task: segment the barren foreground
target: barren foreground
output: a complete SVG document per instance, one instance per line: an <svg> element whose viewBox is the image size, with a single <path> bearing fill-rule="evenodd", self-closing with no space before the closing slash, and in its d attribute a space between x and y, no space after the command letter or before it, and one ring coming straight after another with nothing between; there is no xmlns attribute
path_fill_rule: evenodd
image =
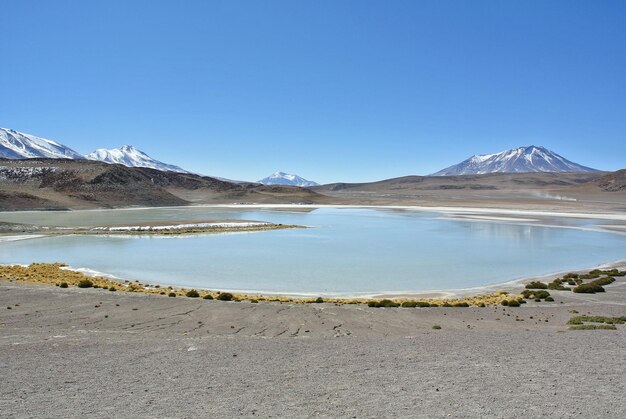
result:
<svg viewBox="0 0 626 419"><path fill-rule="evenodd" d="M1 376L0 409L3 417L146 417L271 416L275 417L332 416L380 417L384 416L583 417L625 417L626 407L623 397L626 381L626 325L618 325L616 330L568 331L565 324L575 310L582 314L626 316L626 287L621 279L602 294L557 297L555 303L529 303L520 307L379 309L356 305L225 302L82 289L0 283L0 370Z"/></svg>

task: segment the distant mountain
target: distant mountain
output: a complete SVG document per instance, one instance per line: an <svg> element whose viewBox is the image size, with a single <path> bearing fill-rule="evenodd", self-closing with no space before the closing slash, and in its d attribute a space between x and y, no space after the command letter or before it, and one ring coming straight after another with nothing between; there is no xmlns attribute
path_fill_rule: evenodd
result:
<svg viewBox="0 0 626 419"><path fill-rule="evenodd" d="M307 180L299 176L278 171L271 175L258 181L260 183L264 185L283 185L304 187L319 186L316 182Z"/></svg>
<svg viewBox="0 0 626 419"><path fill-rule="evenodd" d="M493 154L475 155L460 163L449 167L433 174L432 176L444 176L477 174L498 173L548 172L596 172L597 170L574 163L555 153L543 147L533 146L520 147Z"/></svg>
<svg viewBox="0 0 626 419"><path fill-rule="evenodd" d="M139 167L150 168L165 171L170 171L182 173L189 173L176 165L167 164L152 158L140 150L130 145L124 145L116 149L98 149L86 156L87 159L99 161L112 164L121 164L130 167Z"/></svg>
<svg viewBox="0 0 626 419"><path fill-rule="evenodd" d="M40 158L84 159L83 156L70 148L54 141L19 132L11 129L4 128L0 128L0 157L11 159Z"/></svg>

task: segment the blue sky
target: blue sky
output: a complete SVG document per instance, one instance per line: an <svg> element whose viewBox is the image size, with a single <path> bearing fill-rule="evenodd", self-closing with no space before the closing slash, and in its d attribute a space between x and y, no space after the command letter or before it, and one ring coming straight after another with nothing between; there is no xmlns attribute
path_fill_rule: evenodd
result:
<svg viewBox="0 0 626 419"><path fill-rule="evenodd" d="M626 1L604 1L294 1L59 1L0 0L3 17L0 51L4 60L0 68L0 126L55 139L85 154L96 148L133 144L154 157L202 173L238 179L259 179L279 169L321 182L375 180L412 174L428 174L478 153L494 152L520 145L543 145L578 163L609 171L626 166Z"/></svg>

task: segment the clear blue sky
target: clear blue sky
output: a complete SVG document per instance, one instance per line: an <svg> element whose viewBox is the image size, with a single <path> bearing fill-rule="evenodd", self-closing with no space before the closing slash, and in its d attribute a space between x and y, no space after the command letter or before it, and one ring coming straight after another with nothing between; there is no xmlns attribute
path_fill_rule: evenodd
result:
<svg viewBox="0 0 626 419"><path fill-rule="evenodd" d="M574 161L609 171L626 167L626 1L495 1L339 1L129 1L60 1L0 0L2 14L0 82L0 126L55 139L83 153L131 143L154 157L202 173L238 179L256 180L279 169L321 182L374 180L412 174L428 174L477 153L494 152L520 145L543 145Z"/></svg>

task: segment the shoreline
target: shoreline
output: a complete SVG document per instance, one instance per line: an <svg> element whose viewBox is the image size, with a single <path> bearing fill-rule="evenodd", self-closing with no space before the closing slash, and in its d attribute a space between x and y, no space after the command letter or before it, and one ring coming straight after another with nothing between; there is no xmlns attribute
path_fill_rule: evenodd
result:
<svg viewBox="0 0 626 419"><path fill-rule="evenodd" d="M569 211L562 209L557 211L526 209L518 209L490 207L442 206L412 205L380 205L358 204L266 204L252 203L250 204L198 204L179 206L129 207L111 208L71 209L62 212L74 212L123 211L132 211L158 209L228 208L233 209L314 209L332 208L343 209L383 209L446 213L468 213L536 216L541 217L555 217L626 221L626 215L622 212L591 212ZM25 210L23 211L0 211L0 218L3 213L9 214L20 213L44 213L49 211L41 210Z"/></svg>
<svg viewBox="0 0 626 419"><path fill-rule="evenodd" d="M403 210L425 212L448 213L467 213L492 214L521 215L545 217L558 217L588 219L598 219L622 221L626 221L626 214L617 212L594 212L586 213L580 212L554 211L522 209L495 208L455 206L435 206L413 205L370 205L336 204L199 204L195 205L170 207L144 207L118 208L121 210L144 210L158 208L211 208L252 209L321 209L326 208L349 209L380 209ZM85 211L98 211L107 209L91 209Z"/></svg>
<svg viewBox="0 0 626 419"><path fill-rule="evenodd" d="M408 291L339 292L291 292L213 288L162 283L154 281L142 281L123 278L104 272L94 270L88 267L76 267L60 263L60 269L77 273L95 279L100 278L117 283L121 286L128 286L137 284L146 285L145 290L151 292L157 290L166 290L187 291L193 289L207 293L229 293L234 294L244 299L256 298L270 301L274 299L294 301L313 299L320 297L332 301L366 301L380 299L409 300L462 300L497 295L515 295L521 286L529 282L536 281L549 282L568 273L583 273L598 269L607 270L615 268L620 269L626 269L626 259L620 259L579 269L567 269L544 274L527 276L522 277L508 281L480 286L463 288ZM26 268L31 265L12 263L0 263L0 267L20 266ZM36 265L56 265L53 263L45 263L31 262Z"/></svg>
<svg viewBox="0 0 626 419"><path fill-rule="evenodd" d="M30 234L26 233L17 234L13 233L0 233L0 242L7 242L54 236L78 235L107 236L130 235L145 235L156 236L205 234L240 232L251 232L298 228L311 228L306 226L258 221L232 220L224 220L220 221L198 221L194 222L180 221L176 223L168 222L148 222L134 223L130 225L112 225L81 227L33 226L35 230Z"/></svg>

